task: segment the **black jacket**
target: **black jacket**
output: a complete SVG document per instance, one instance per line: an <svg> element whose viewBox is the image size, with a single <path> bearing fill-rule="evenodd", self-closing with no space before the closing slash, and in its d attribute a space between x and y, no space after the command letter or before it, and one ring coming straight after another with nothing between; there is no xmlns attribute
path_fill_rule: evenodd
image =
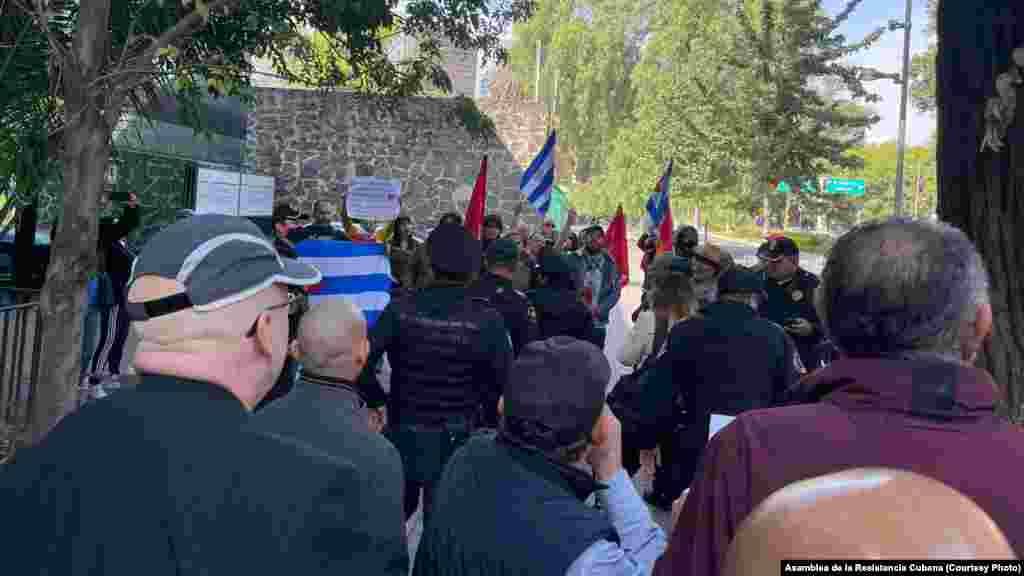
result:
<svg viewBox="0 0 1024 576"><path fill-rule="evenodd" d="M602 486L581 471L549 460L539 453L490 434L473 437L451 458L434 495L432 518L426 527L415 560L413 576L441 576L514 575L563 576L574 561L589 547L600 540L619 542L617 533L605 514L585 505L583 500Z"/></svg>
<svg viewBox="0 0 1024 576"><path fill-rule="evenodd" d="M366 413L354 384L304 372L291 393L257 413L253 419L260 430L308 444L340 460L354 464L360 482L347 488L351 501L358 504L363 512L350 516L353 528L374 544L361 556L364 561L360 573L402 576L408 575L408 552L404 530L402 463L394 446L381 435L368 430Z"/></svg>
<svg viewBox="0 0 1024 576"><path fill-rule="evenodd" d="M779 326L758 317L751 307L737 303L720 301L703 308L701 316L676 324L671 331L666 356L671 365L672 380L682 392L697 404L690 404L696 411L729 415L782 404L789 389L794 386L800 376L796 362L796 351L792 341Z"/></svg>
<svg viewBox="0 0 1024 576"><path fill-rule="evenodd" d="M284 258L297 259L298 257L294 244L289 240L283 239L275 234L274 237L274 246L279 255Z"/></svg>
<svg viewBox="0 0 1024 576"><path fill-rule="evenodd" d="M329 224L310 224L310 225L300 228L291 231L287 239L295 244L307 239L320 239L344 241L350 241L349 237L342 231Z"/></svg>
<svg viewBox="0 0 1024 576"><path fill-rule="evenodd" d="M0 508L8 520L0 528L4 562L10 573L112 576L212 574L318 574L361 573L365 551L374 546L357 521L365 512L350 492L361 477L353 464L332 457L301 442L275 438L252 429L248 411L225 389L205 383L147 374L137 388L119 391L65 417L39 445L18 452L15 461L0 472Z"/></svg>
<svg viewBox="0 0 1024 576"><path fill-rule="evenodd" d="M385 308L370 332L371 353L360 380L361 389L371 407L382 405L386 396L373 374L383 354L387 353L392 371L390 397L388 401L389 419L393 426L409 425L438 426L455 417L492 425L496 422L497 403L504 387L512 357L512 349L501 315L486 302L470 297L465 287L436 285L407 297L394 300Z"/></svg>
<svg viewBox="0 0 1024 576"><path fill-rule="evenodd" d="M604 347L596 330L593 315L584 303L580 301L575 290L542 287L527 293L536 311L540 339L547 339L556 336L567 336L590 342L601 348Z"/></svg>
<svg viewBox="0 0 1024 576"><path fill-rule="evenodd" d="M111 220L101 221L99 228L99 251L100 255L99 270L108 274L111 279L118 304L122 303L126 295L126 287L130 277L134 256L120 242L140 224L140 215L138 207L127 206L120 217L115 221Z"/></svg>
<svg viewBox="0 0 1024 576"><path fill-rule="evenodd" d="M822 354L821 346L824 340L824 330L814 305L814 294L820 282L814 274L800 268L788 282L779 283L764 276L765 291L767 299L759 311L761 316L783 327L787 321L796 318L802 318L814 325L814 332L806 337L792 335L792 337L798 348L804 366L812 371L819 367Z"/></svg>
<svg viewBox="0 0 1024 576"><path fill-rule="evenodd" d="M536 311L525 294L515 289L513 282L486 271L469 289L469 295L489 301L493 307L501 313L512 342L514 354L518 356L522 348L529 342L537 338L538 332Z"/></svg>

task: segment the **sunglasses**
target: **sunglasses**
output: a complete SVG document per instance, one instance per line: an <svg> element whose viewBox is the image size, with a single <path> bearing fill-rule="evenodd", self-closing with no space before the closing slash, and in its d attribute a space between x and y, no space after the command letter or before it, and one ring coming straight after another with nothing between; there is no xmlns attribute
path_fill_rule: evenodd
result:
<svg viewBox="0 0 1024 576"><path fill-rule="evenodd" d="M290 291L287 298L284 302L266 307L255 319L250 329L246 332L245 337L250 338L255 337L259 320L264 313L288 307L288 312L289 316L295 315L304 311L304 305L306 301L305 295L300 295L295 292Z"/></svg>

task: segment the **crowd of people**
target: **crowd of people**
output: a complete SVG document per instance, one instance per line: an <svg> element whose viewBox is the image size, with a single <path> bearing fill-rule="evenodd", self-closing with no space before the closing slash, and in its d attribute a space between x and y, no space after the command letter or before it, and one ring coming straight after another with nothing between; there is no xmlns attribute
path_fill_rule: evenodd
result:
<svg viewBox="0 0 1024 576"><path fill-rule="evenodd" d="M634 369L613 383L605 336L611 310L619 303L621 282L600 228L530 231L515 220L507 232L500 215L487 216L479 241L464 228L459 214L444 214L424 242L414 239L412 221L403 216L379 231L366 231L321 201L310 225L288 204L275 208L272 239L247 219L214 215L187 216L153 234L132 263L121 307L141 340L132 358L140 382L69 414L36 446L22 450L0 472L0 510L19 521L4 523L4 562L18 573L104 574L325 573L379 574L734 575L774 572L783 558L1010 558L1024 550L1024 523L1014 479L1024 468L1024 432L997 415L998 386L973 363L993 324L987 276L981 257L963 233L941 223L897 218L860 225L835 242L820 279L800 267L798 244L786 237L770 237L758 251L760 265L749 269L687 227L679 229L670 252L643 236L644 295L625 343L610 355ZM308 239L384 242L392 263L393 299L370 327L359 309L342 296L308 304L305 290L323 277L315 267L295 261L295 244ZM424 530L414 557L409 557L407 523L421 508ZM655 522L651 506L673 512L669 527ZM648 495L632 482L640 472L654 478ZM386 383L378 377L385 358L391 374Z"/></svg>

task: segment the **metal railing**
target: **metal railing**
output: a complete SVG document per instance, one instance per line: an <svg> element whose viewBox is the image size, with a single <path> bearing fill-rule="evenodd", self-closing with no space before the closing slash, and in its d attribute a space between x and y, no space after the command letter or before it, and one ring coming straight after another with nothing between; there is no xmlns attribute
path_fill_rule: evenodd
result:
<svg viewBox="0 0 1024 576"><path fill-rule="evenodd" d="M28 424L32 408L33 392L39 376L41 356L41 336L38 291L18 291L15 305L0 307L0 464L6 459L15 440Z"/></svg>

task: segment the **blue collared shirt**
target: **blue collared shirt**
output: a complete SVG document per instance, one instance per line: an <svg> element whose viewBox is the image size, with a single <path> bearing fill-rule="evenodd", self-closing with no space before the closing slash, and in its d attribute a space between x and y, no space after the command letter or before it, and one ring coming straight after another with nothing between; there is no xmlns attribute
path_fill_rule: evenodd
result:
<svg viewBox="0 0 1024 576"><path fill-rule="evenodd" d="M569 567L566 576L646 576L651 574L655 562L663 553L667 545L666 535L660 526L655 523L646 505L637 492L628 474L624 470L620 470L605 483L609 489L598 492L598 497L611 522L619 535L621 543L617 544L606 540L597 541L584 551Z"/></svg>

